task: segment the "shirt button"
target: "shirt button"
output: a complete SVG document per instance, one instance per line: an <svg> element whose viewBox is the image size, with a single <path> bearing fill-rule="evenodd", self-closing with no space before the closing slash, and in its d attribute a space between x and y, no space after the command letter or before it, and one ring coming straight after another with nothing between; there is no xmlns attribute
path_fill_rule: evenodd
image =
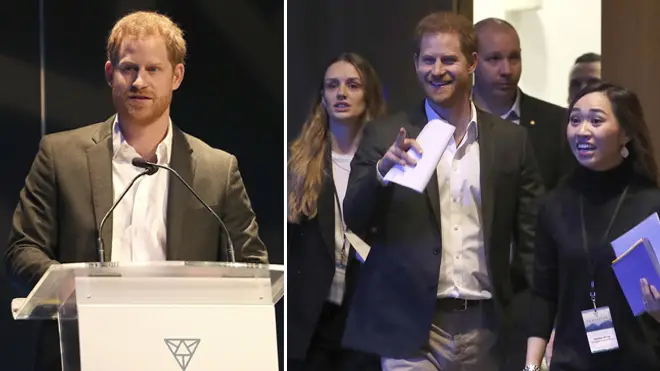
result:
<svg viewBox="0 0 660 371"><path fill-rule="evenodd" d="M434 255L438 255L440 253L440 249L435 249L433 252Z"/></svg>
<svg viewBox="0 0 660 371"><path fill-rule="evenodd" d="M455 231L458 231L458 226L455 226L453 227Z"/></svg>

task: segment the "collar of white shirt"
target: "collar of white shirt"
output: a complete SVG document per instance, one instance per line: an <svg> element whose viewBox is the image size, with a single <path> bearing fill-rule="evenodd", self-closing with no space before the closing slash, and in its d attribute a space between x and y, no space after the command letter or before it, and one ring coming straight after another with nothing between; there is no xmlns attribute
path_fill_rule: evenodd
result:
<svg viewBox="0 0 660 371"><path fill-rule="evenodd" d="M520 110L521 90L517 88L516 94L516 98L513 104L508 111L504 114L500 116L500 118L511 121L516 120L520 120ZM472 99L472 96L474 92L474 90L472 90L470 94L470 99ZM513 112L514 116L515 117L510 117Z"/></svg>
<svg viewBox="0 0 660 371"><path fill-rule="evenodd" d="M516 98L512 106L506 113L501 116L500 117L506 120L520 120L520 105L521 93L520 89L517 89L516 96ZM514 118L510 117L514 112L515 116Z"/></svg>
<svg viewBox="0 0 660 371"><path fill-rule="evenodd" d="M467 127L466 132L474 131L474 139L478 138L477 112L476 107L470 99L471 115L471 119ZM440 117L437 112L433 110L429 103L428 99L425 99L425 111L428 122L429 121L437 119L445 123L450 124L446 120Z"/></svg>
<svg viewBox="0 0 660 371"><path fill-rule="evenodd" d="M118 115L115 115L115 119L113 125L112 135L113 145L113 160L116 161L131 163L134 158L139 156L133 147L127 143L120 129ZM171 118L166 136L158 145L156 151L157 163L160 165L169 165L172 148L173 127Z"/></svg>

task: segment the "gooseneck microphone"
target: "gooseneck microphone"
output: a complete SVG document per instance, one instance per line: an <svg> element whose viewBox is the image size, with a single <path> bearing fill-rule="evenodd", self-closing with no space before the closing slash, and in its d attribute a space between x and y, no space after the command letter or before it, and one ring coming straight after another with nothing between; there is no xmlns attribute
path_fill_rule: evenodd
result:
<svg viewBox="0 0 660 371"><path fill-rule="evenodd" d="M105 223L108 217L112 214L114 210L139 178L146 175L153 175L158 169L154 167L149 167L144 171L135 176L128 185L112 206L104 216L99 224L97 241L97 245L99 257L99 262L103 264L105 260L104 255L104 245L102 237L102 230Z"/></svg>
<svg viewBox="0 0 660 371"><path fill-rule="evenodd" d="M221 218L217 215L209 205L201 199L201 198L185 180L175 170L168 166L145 161L144 159L137 157L132 160L132 164L137 167L143 168L155 172L159 168L165 169L175 175L178 179L216 219L225 233L228 245L227 254L230 262L235 263L235 250L229 232Z"/></svg>

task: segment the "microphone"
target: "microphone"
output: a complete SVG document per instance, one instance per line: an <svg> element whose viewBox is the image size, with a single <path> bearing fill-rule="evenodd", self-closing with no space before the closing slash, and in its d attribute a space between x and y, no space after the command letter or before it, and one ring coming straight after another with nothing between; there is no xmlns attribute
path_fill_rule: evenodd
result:
<svg viewBox="0 0 660 371"><path fill-rule="evenodd" d="M104 264L104 244L102 238L102 230L105 223L107 219L112 213L119 203L125 196L139 178L146 175L153 175L158 169L155 167L147 167L145 171L142 172L133 178L123 192L104 216L99 224L97 242L97 246L99 257L99 262Z"/></svg>
<svg viewBox="0 0 660 371"><path fill-rule="evenodd" d="M231 237L223 221L206 202L204 202L201 198L185 180L175 170L168 166L145 161L145 160L139 157L137 157L132 160L132 164L137 167L143 168L154 172L161 168L166 170L175 175L178 179L195 197L215 218L219 223L225 233L228 244L227 252L230 262L235 263L235 252Z"/></svg>

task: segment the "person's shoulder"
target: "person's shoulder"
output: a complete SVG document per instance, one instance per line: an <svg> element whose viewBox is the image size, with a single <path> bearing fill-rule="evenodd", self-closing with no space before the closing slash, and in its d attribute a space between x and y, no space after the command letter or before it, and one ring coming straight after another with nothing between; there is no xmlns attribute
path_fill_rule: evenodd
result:
<svg viewBox="0 0 660 371"><path fill-rule="evenodd" d="M528 105L536 111L542 111L546 115L564 115L568 112L566 108L558 105L538 98L527 94L521 91L521 106Z"/></svg>
<svg viewBox="0 0 660 371"><path fill-rule="evenodd" d="M425 125L427 121L425 114L423 110L423 106L419 105L407 110L402 110L391 113L366 122L364 128L364 137L370 139L382 144L382 143L394 141L400 128L411 129Z"/></svg>
<svg viewBox="0 0 660 371"><path fill-rule="evenodd" d="M409 116L408 112L404 111L400 111L395 113L389 114L370 120L365 123L365 127L369 127L372 129L385 128L389 128L394 126L399 127L408 122L409 122Z"/></svg>
<svg viewBox="0 0 660 371"><path fill-rule="evenodd" d="M638 187L633 197L635 199L639 202L646 205L660 210L660 188L653 185L649 182L645 182L644 185Z"/></svg>
<svg viewBox="0 0 660 371"><path fill-rule="evenodd" d="M90 124L78 128L65 130L59 132L46 134L42 139L42 143L57 148L64 146L67 148L72 148L72 146L83 145L87 146L94 144L94 139L99 140L103 136L110 135L111 129L109 120Z"/></svg>
<svg viewBox="0 0 660 371"><path fill-rule="evenodd" d="M553 219L559 216L560 212L565 206L574 202L571 198L574 192L568 182L562 182L554 188L546 191L538 197L537 201L539 217L545 219Z"/></svg>
<svg viewBox="0 0 660 371"><path fill-rule="evenodd" d="M216 164L228 164L236 158L235 155L227 151L211 146L204 141L188 133L181 131L191 149L196 155L197 158Z"/></svg>
<svg viewBox="0 0 660 371"><path fill-rule="evenodd" d="M508 136L517 136L524 137L526 134L526 128L516 124L513 122L502 118L498 116L488 112L478 109L477 110L477 124L479 125L480 121L483 124L490 124L496 129L496 133L504 134Z"/></svg>

